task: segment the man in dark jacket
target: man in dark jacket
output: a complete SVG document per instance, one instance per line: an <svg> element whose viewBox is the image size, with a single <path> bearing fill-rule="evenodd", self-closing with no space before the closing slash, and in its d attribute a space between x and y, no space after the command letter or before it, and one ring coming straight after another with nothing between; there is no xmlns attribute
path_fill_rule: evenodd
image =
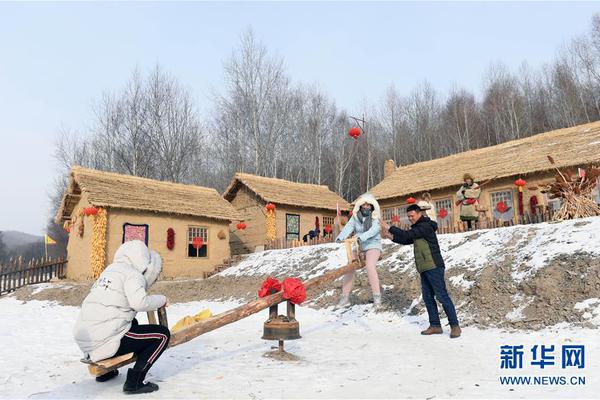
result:
<svg viewBox="0 0 600 400"><path fill-rule="evenodd" d="M412 225L409 230L404 230L394 226L390 226L382 221L382 225L393 237L394 242L405 245L413 244L415 263L421 278L422 293L429 317L430 326L420 333L424 335L443 334L437 304L434 297L441 303L450 323L451 329L450 338L458 338L461 333L454 305L447 291L444 276L445 267L436 235L437 223L428 218L422 211L418 205L414 204L407 207L407 216Z"/></svg>

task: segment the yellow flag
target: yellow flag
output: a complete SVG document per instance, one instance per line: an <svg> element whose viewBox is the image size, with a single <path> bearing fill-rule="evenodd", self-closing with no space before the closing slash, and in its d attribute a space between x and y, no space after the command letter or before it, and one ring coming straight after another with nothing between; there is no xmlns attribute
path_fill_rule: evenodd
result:
<svg viewBox="0 0 600 400"><path fill-rule="evenodd" d="M45 244L49 244L50 245L52 244L56 244L56 241L50 237L50 236L46 234L45 237Z"/></svg>

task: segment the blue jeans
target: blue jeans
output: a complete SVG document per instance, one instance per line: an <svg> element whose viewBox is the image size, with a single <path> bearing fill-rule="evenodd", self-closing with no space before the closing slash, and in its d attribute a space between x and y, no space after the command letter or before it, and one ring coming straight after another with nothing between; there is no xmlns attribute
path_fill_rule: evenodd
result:
<svg viewBox="0 0 600 400"><path fill-rule="evenodd" d="M456 313L455 307L447 291L444 276L444 267L437 267L420 273L423 299L428 313L430 326L435 327L441 327L440 319L437 305L435 298L441 303L451 326L459 325Z"/></svg>

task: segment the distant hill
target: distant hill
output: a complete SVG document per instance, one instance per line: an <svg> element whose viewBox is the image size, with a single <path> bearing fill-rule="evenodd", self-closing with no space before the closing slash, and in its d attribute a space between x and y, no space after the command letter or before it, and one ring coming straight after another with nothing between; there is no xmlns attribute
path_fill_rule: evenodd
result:
<svg viewBox="0 0 600 400"><path fill-rule="evenodd" d="M39 236L33 235L27 233L16 231L2 231L2 238L7 250L11 251L17 248L31 244L43 242L44 238L43 236Z"/></svg>

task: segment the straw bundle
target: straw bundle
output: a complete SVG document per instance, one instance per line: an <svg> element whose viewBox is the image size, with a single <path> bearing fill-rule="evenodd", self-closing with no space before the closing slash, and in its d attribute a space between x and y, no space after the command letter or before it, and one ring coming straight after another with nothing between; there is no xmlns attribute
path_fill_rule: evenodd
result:
<svg viewBox="0 0 600 400"><path fill-rule="evenodd" d="M596 204L593 196L600 174L600 168L589 168L582 176L569 170L561 171L557 168L555 168L557 172L555 176L555 181L547 185L543 188L542 193L548 193L550 199L554 199L559 198L563 200L560 209L553 215L553 220L561 220L578 218L582 218L600 215L600 207ZM555 160L550 156L547 157L551 164L555 166Z"/></svg>

